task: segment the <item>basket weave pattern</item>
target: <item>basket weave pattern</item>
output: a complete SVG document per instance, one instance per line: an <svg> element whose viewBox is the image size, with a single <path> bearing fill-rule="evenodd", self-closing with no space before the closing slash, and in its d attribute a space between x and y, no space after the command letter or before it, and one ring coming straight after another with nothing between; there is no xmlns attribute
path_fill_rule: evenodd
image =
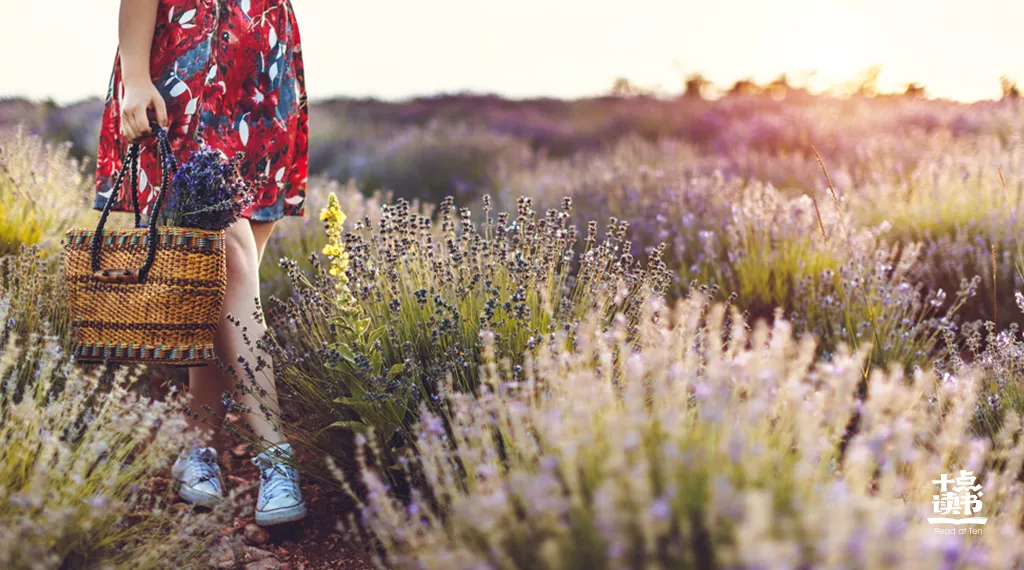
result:
<svg viewBox="0 0 1024 570"><path fill-rule="evenodd" d="M157 244L155 258L144 281L136 283L115 283L96 280L92 266L91 249L95 230L73 229L66 233L64 243L64 269L75 333L73 352L76 360L83 362L143 362L190 366L208 363L215 358L213 343L226 288L226 270L223 232L166 226L157 228ZM100 263L102 268L129 268L142 266L147 255L149 229L103 230L100 249Z"/></svg>

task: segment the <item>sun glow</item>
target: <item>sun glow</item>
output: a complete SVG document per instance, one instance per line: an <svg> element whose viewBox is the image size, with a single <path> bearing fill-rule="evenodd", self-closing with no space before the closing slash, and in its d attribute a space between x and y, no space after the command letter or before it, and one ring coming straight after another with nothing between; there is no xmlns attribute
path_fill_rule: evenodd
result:
<svg viewBox="0 0 1024 570"><path fill-rule="evenodd" d="M735 18L741 8L749 16L730 29L729 35L737 37L736 43L748 44L750 49L731 53L701 54L694 50L690 55L691 61L715 61L715 66L708 65L710 76L721 85L746 75L759 82L769 82L785 72L790 83L807 87L816 92L843 88L866 69L884 60L885 42L876 26L851 4L825 0L794 0L781 9L775 6L750 4L741 0L724 0L724 5L707 13L712 27L717 26L720 19Z"/></svg>
<svg viewBox="0 0 1024 570"><path fill-rule="evenodd" d="M603 94L618 76L667 93L679 93L683 74L700 72L721 88L747 77L762 85L784 74L817 90L847 83L870 66L881 65L880 88L893 91L911 82L922 82L930 94L966 99L998 97L1000 74L1024 80L1019 22L1024 21L1024 2L989 0L633 0L625 7L619 3L578 0L522 0L512 3L448 0L422 2L415 0L291 0L299 19L312 99L340 95L394 98L445 91L495 92L514 97L538 96L573 97ZM61 3L61 10L52 10L53 3L0 0L5 16L20 24L0 37L0 49L9 54L31 48L32 58L0 57L0 95L51 96L62 102L104 94L117 41L117 1L89 0Z"/></svg>

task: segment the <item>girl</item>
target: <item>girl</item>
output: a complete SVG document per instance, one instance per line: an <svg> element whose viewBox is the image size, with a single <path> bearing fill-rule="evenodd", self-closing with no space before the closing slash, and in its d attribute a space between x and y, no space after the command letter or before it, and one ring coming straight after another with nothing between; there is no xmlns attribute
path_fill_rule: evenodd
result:
<svg viewBox="0 0 1024 570"><path fill-rule="evenodd" d="M259 264L275 221L285 216L303 216L307 174L307 107L299 31L289 0L121 0L119 24L119 47L106 100L97 159L97 193L93 208L102 210L107 200L115 200L114 211L133 211L129 191L113 192L112 185L128 143L140 143L139 203L145 216L157 194L152 185L161 181L159 161L150 128L150 116L167 131L176 158L182 162L202 142L230 157L244 151L242 175L253 181L264 180L256 201L226 233L228 286L214 344L218 359L233 366L238 378L247 378L238 355L249 352L241 335L243 326L254 339L266 331L259 310ZM246 391L242 402L251 412L242 417L266 445L253 461L261 470L261 485L256 510L256 523L267 525L302 519L306 511L298 485L298 473L290 466L292 451L272 418L280 417L272 366L265 366L255 377L266 396L258 400ZM207 506L224 497L216 450L196 446L181 453L172 470L182 499ZM210 426L218 426L224 417L223 395L234 390L232 377L213 364L189 369L189 390L197 439L210 437ZM237 327L225 320L229 313L240 322ZM262 404L269 414L259 412Z"/></svg>

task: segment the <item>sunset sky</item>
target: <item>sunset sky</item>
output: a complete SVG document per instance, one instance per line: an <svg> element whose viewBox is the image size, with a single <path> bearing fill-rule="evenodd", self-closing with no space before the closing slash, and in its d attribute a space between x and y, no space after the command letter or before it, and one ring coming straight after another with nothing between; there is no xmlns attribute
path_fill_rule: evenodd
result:
<svg viewBox="0 0 1024 570"><path fill-rule="evenodd" d="M701 72L722 85L749 76L764 82L783 72L819 71L820 82L845 80L871 64L883 64L882 86L895 87L910 81L924 82L930 94L968 100L998 96L998 78L1003 73L1024 81L1024 2L1014 0L485 0L291 0L300 22L310 98L319 99L337 95L401 98L416 95L465 90L520 97L540 95L567 97L601 94L621 75L640 85L678 93L684 73ZM5 30L0 39L0 96L52 97L62 103L104 93L117 43L118 0L0 0Z"/></svg>

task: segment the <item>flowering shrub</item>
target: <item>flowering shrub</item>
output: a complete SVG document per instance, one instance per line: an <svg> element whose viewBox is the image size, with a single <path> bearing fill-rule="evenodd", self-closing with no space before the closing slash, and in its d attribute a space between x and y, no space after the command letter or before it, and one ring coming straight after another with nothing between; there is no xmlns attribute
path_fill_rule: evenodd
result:
<svg viewBox="0 0 1024 570"><path fill-rule="evenodd" d="M99 367L86 372L69 361L66 310L56 275L31 249L21 256L0 258L0 567L11 569L119 567L124 568L164 568L187 563L202 552L212 531L223 523L221 511L202 516L168 509L173 496L157 477L166 477L174 456L186 446L186 421L182 403L152 401L137 395L132 389L140 374L122 368L115 373Z"/></svg>
<svg viewBox="0 0 1024 570"><path fill-rule="evenodd" d="M715 170L690 148L670 145L623 144L607 157L582 164L549 164L538 172L509 173L511 188L544 198L559 192L576 197L584 217L614 216L629 222L633 254L641 255L665 241L665 260L676 276L673 296L684 295L694 283L711 289L754 318L771 318L778 307L795 324L798 334L816 334L823 352L832 352L839 343L872 345L871 363L927 364L936 354L943 330L955 326L954 317L979 288L973 274L935 282L921 279L936 260L933 256L922 260L922 245L897 232L883 217L868 225L850 212L850 194L831 189L794 193L757 181L746 181ZM842 171L834 180L851 178ZM816 175L824 181L820 164Z"/></svg>
<svg viewBox="0 0 1024 570"><path fill-rule="evenodd" d="M384 546L379 565L390 568L795 568L808 567L881 568L1007 568L1024 563L1021 545L1024 496L1018 476L1024 462L1024 447L1014 444L1021 431L1020 417L1011 410L993 439L975 437L971 425L980 377L970 373L954 383L938 382L931 373L872 372L865 396L857 394L866 352L839 352L831 362L815 362L813 341L795 341L790 323L780 320L748 329L741 319L695 295L671 310L657 301L648 306L634 336L623 318L609 328L590 319L575 332L571 346L564 332L541 344L519 371L497 356L494 337L485 333L482 382L476 394L448 393L449 429L425 406L416 430L417 456L405 460L405 468L426 474L407 501L397 497L366 459L360 480L362 509L352 525L364 525ZM924 519L933 515L934 479L962 468L977 475L988 523L982 536L940 535Z"/></svg>
<svg viewBox="0 0 1024 570"><path fill-rule="evenodd" d="M326 243L326 237L323 231L323 222L316 215L307 215L301 220L288 220L272 233L267 244L264 256L268 260L260 265L261 283L265 298L272 296L284 298L291 294L291 285L286 268L279 263L283 257L302 261L311 253L320 252ZM325 207L330 195L334 194L341 208L350 218L360 220L369 217L375 221L379 220L381 206L392 201L391 192L379 191L367 196L361 193L354 180L344 184L320 177L310 179L306 197L306 208L312 212L319 212ZM413 201L411 205L414 212L430 217L434 206Z"/></svg>
<svg viewBox="0 0 1024 570"><path fill-rule="evenodd" d="M60 237L88 208L89 187L79 162L69 157L70 146L44 143L40 138L28 135L20 128L10 132L0 132L0 256L18 253L21 245L40 245L47 251L57 251Z"/></svg>
<svg viewBox="0 0 1024 570"><path fill-rule="evenodd" d="M1024 341L1021 337L1018 325L1013 323L1003 329L997 328L996 323L978 321L966 325L959 335L947 334L945 338L948 348L946 357L937 362L937 368L943 375L943 382L958 383L961 377L978 370L983 371L984 377L977 403L975 416L975 430L980 434L992 436L1002 428L1009 412L1024 416ZM1024 312L1024 293L1016 291L1015 302L1017 310Z"/></svg>
<svg viewBox="0 0 1024 570"><path fill-rule="evenodd" d="M979 278L974 297L966 302L961 314L970 320L979 319L1003 322L1005 318L1020 323L1020 314L1014 306L1012 292L1024 286L1018 270L1021 248L1020 232L1018 226L1024 182L1020 177L1024 167L1016 151L984 138L973 143L964 142L936 153L934 158L919 165L898 182L872 183L849 193L854 217L858 223L872 225L884 222L891 226L890 238L898 242L917 242L921 244L920 260L912 270L911 278L934 289L955 290L961 282Z"/></svg>
<svg viewBox="0 0 1024 570"><path fill-rule="evenodd" d="M344 234L342 228L345 217L333 195L323 213L328 237L323 253L330 258L326 268L314 257L315 272L310 278L288 261L296 293L287 301L273 300L267 317L283 343L274 354L279 378L296 392L300 401L315 412L317 426L366 430L371 427L387 445L385 454L409 442L404 429L414 420L418 403L440 403L437 385L450 376L455 389L469 391L476 386L480 360L479 335L486 330L495 336L499 355L518 363L550 334L572 330L582 317L595 314L607 321L620 314L635 324L642 297L664 291L668 274L655 251L645 266L631 255L625 225L613 220L606 237L599 240L597 223L589 225L580 256L576 252L576 229L569 224L571 201L538 217L529 198L519 202L517 215L493 214L485 201L484 221L477 227L467 209L457 211L450 198L439 206L440 229L431 220L412 211L407 201L382 207L379 223L365 217Z"/></svg>

